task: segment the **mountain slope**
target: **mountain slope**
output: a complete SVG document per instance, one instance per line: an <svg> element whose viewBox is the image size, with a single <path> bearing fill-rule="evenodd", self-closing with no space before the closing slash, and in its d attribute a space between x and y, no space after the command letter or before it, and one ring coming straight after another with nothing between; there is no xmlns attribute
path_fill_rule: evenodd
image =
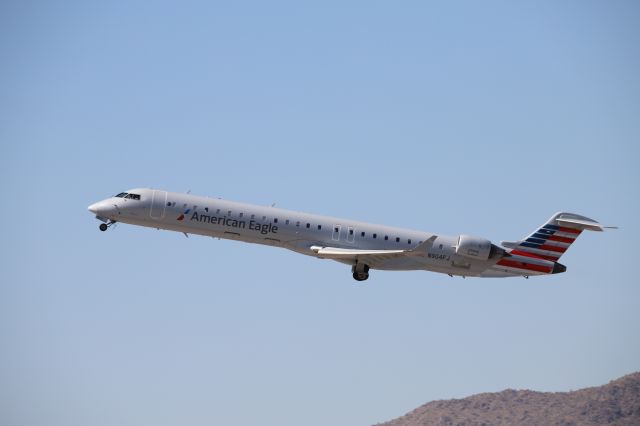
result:
<svg viewBox="0 0 640 426"><path fill-rule="evenodd" d="M537 425L588 426L602 425L640 426L640 371L623 377L602 386L567 392L538 392L526 390L506 390L501 392L477 394L463 399L432 401L396 419L380 424L380 426L409 426L440 425L444 426Z"/></svg>

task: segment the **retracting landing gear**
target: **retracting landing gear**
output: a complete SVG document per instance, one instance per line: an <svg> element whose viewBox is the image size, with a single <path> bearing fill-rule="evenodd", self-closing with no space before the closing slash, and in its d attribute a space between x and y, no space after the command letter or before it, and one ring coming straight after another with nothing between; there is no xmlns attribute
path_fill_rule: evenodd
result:
<svg viewBox="0 0 640 426"><path fill-rule="evenodd" d="M352 266L352 268L353 278L357 281L364 281L368 279L369 275L368 271L370 269L368 265L361 263L356 263L356 264Z"/></svg>
<svg viewBox="0 0 640 426"><path fill-rule="evenodd" d="M101 231L105 231L110 227L116 223L116 221L113 221L111 220L106 223L103 223L99 225L100 232Z"/></svg>

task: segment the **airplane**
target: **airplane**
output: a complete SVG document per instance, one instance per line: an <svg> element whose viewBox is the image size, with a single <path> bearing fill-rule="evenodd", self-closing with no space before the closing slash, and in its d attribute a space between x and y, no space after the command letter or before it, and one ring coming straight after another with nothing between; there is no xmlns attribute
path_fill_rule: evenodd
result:
<svg viewBox="0 0 640 426"><path fill-rule="evenodd" d="M119 193L112 197L90 205L88 209L101 223L98 229L105 231L117 222L179 232L187 236L193 234L286 248L295 252L322 259L329 259L349 265L354 279L361 282L368 279L370 270L423 270L464 277L524 277L562 273L567 268L557 261L583 231L602 231L606 228L617 228L601 225L596 221L580 215L566 212L558 212L528 236L518 241L503 241L499 246L484 238L469 235L447 236L344 219L231 201L149 188L138 188Z"/></svg>

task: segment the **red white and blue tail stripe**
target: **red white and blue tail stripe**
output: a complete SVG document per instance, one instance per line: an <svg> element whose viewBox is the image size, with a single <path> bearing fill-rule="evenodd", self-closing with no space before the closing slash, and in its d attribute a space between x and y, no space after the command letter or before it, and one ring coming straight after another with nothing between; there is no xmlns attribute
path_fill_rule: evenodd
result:
<svg viewBox="0 0 640 426"><path fill-rule="evenodd" d="M515 272L515 270L527 271L531 274L541 274L563 272L567 268L557 263L559 259L584 230L603 231L604 227L594 220L577 214L562 212L555 214L544 224L524 239L513 242L502 241L502 245L506 248L509 255L498 262L494 268L505 268L503 272Z"/></svg>
<svg viewBox="0 0 640 426"><path fill-rule="evenodd" d="M511 253L521 255L539 258L552 261L557 261L581 233L581 229L559 226L551 223L547 223L530 235L524 240L513 244Z"/></svg>

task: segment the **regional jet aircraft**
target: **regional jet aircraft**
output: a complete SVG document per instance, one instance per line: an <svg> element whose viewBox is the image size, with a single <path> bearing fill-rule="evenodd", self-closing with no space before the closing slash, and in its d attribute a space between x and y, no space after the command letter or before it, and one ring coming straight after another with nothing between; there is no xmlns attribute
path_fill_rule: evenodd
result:
<svg viewBox="0 0 640 426"><path fill-rule="evenodd" d="M467 235L447 236L356 221L186 194L150 189L132 189L91 205L88 209L102 222L99 227L102 232L118 222L191 234L201 235L280 247L317 258L334 260L351 266L352 277L358 281L367 280L370 269L389 270L424 270L459 276L502 277L544 275L565 272L567 268L557 261L584 230L603 231L606 227L591 219L574 213L559 212L525 238L517 241L503 242L499 246L484 238Z"/></svg>

